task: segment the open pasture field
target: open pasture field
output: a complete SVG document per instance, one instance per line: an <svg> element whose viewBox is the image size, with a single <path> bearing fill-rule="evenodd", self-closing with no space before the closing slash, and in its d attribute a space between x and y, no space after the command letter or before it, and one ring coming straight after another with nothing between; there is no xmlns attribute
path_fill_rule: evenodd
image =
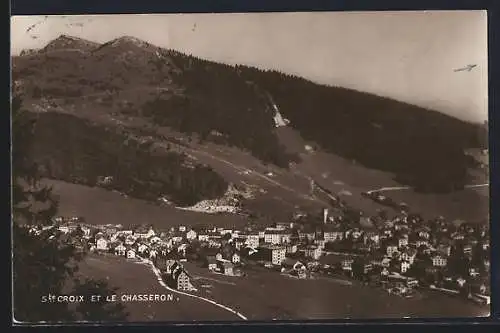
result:
<svg viewBox="0 0 500 333"><path fill-rule="evenodd" d="M485 309L462 300L439 294L425 294L417 299L404 299L398 296L390 295L382 290L356 284L348 285L332 279L324 278L301 280L284 276L277 272L259 268L252 270L247 270L247 277L230 277L209 272L208 270L190 263L186 265L188 271L196 280L197 286L204 285L200 290L204 295L233 308L244 314L250 320L300 320L341 319L345 318L358 319L378 318L427 317L470 317L487 315Z"/></svg>
<svg viewBox="0 0 500 333"><path fill-rule="evenodd" d="M362 192L388 187L399 187L403 186L393 180L393 174L367 168L361 165L338 156L320 151L307 153L303 147L309 143L301 139L299 132L289 128L280 128L278 134L281 140L287 147L291 147L290 151L300 153L302 160L295 168L295 173L309 176L322 186L334 193L344 192L349 194L341 196L347 203L370 214L374 214L379 209L385 209L383 206L367 198L360 196ZM408 204L412 211L419 213L426 218L431 218L442 216L450 220L460 219L472 222L481 221L487 219L489 210L489 190L487 186L467 189L447 194L427 194L417 193L411 189L403 190L387 191L383 193L397 202L404 202Z"/></svg>
<svg viewBox="0 0 500 333"><path fill-rule="evenodd" d="M54 180L47 180L45 181L53 187L55 193L60 196L60 200L59 215L66 216L84 216L89 224L120 224L127 226L142 224L150 224L161 229L179 225L192 225L200 223L211 224L219 226L223 226L244 225L245 221L242 216L225 214L214 215L188 211L180 210L173 207L156 205L145 201L123 196L118 193L98 188L91 187Z"/></svg>
<svg viewBox="0 0 500 333"><path fill-rule="evenodd" d="M173 300L168 300L164 302L123 302L129 314L129 321L141 322L162 321L190 322L195 321L232 321L241 320L237 316L212 304L194 298L169 291L160 285L150 267L145 265L110 256L101 256L89 255L80 265L79 275L83 277L107 280L110 285L119 288L117 292L118 298L123 294L158 294L173 295Z"/></svg>
<svg viewBox="0 0 500 333"><path fill-rule="evenodd" d="M402 186L393 180L393 175L385 172L370 169L332 154L320 151L306 152L305 145L310 144L303 139L298 132L290 128L278 128L277 134L284 145L292 152L300 155L301 161L288 170L264 164L247 152L238 149L210 143L200 143L195 140L188 140L186 136L164 126L149 129L162 136L179 138L185 144L181 145L166 141L156 141L159 146L170 144L171 148L185 153L196 162L209 165L229 182L254 188L255 199L247 202L248 208L280 220L288 217L299 207L318 211L329 204L322 195L310 200L310 179L333 193L344 193L340 196L350 205L370 215L385 207L361 196L362 192L387 187L395 187ZM102 223L136 224L145 219L156 225L166 225L196 222L201 218L203 222L224 225L240 224L242 218L235 216L208 216L204 214L181 211L171 207L160 207L140 200L126 199L127 204L121 204L125 200L120 195L99 189L84 189L79 186L57 182L56 191L60 191L64 196L61 206L61 212L83 211L91 220L110 220ZM423 194L408 190L387 191L385 194L398 202L406 202L413 212L418 212L426 218L441 216L451 220L460 219L474 222L485 220L488 215L489 198L488 187L466 189L448 194ZM126 118L122 116L119 121L125 126L138 126L136 118Z"/></svg>

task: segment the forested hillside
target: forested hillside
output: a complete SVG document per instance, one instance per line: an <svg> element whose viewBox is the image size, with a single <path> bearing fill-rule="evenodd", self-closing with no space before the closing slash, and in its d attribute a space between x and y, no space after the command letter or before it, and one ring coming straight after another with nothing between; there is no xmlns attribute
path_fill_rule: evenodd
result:
<svg viewBox="0 0 500 333"><path fill-rule="evenodd" d="M221 197L227 188L227 182L209 167L193 163L187 160L186 156L173 152L154 153L151 142L142 142L117 129L99 126L73 116L57 113L44 113L37 116L35 133L36 139L32 152L33 158L42 168L45 177L94 186L106 177L113 180L102 184L126 194L139 198L153 200L164 197L178 205L191 205L201 200Z"/></svg>
<svg viewBox="0 0 500 333"><path fill-rule="evenodd" d="M343 88L322 86L300 78L272 71L261 71L249 68L242 68L243 76L249 78L271 94L279 107L282 114L290 120L293 127L300 131L304 138L317 142L323 149L336 154L356 161L370 168L378 169L394 173L396 181L413 186L418 190L426 192L440 192L461 188L468 180L467 169L474 166L472 160L464 154L464 149L472 147L485 147L487 143L487 134L481 125L464 122L435 111L422 108L385 98Z"/></svg>
<svg viewBox="0 0 500 333"><path fill-rule="evenodd" d="M51 43L49 49L13 58L13 73L22 83L24 91L35 101L45 101L56 108L70 109L121 114L140 118L156 125L167 126L188 134L195 134L201 141L208 140L236 147L248 151L264 162L287 168L291 162L299 162L298 156L288 154L276 135L274 120L274 102L284 117L291 121L291 126L298 130L304 139L317 143L322 149L370 168L390 172L398 182L412 186L422 192L446 192L461 188L469 182L468 169L475 166L473 159L463 153L465 149L486 147L487 143L485 126L463 122L438 112L353 90L316 84L305 79L273 71L266 71L244 66L231 66L203 60L171 50L163 49L131 37L123 37L98 46L78 39L73 42L67 35ZM108 150L106 140L87 145L88 153ZM74 48L81 44L81 52L74 52ZM59 174L68 173L59 169Z"/></svg>
<svg viewBox="0 0 500 333"><path fill-rule="evenodd" d="M222 136L227 143L249 149L258 157L282 166L298 158L286 155L272 134L274 112L271 103L275 102L281 112L302 135L306 139L318 143L323 149L371 168L394 173L396 181L413 186L421 192L446 192L462 188L469 181L468 169L475 166L473 160L463 153L466 148L487 146L487 136L484 126L468 123L434 111L382 97L343 88L319 85L302 78L273 71L266 71L244 66L230 66L206 61L174 52L171 56L176 66L182 70L174 81L186 88L184 96L165 101L157 100L144 106L145 114L154 116L155 121L175 127L183 131L200 133L202 137L220 141Z"/></svg>

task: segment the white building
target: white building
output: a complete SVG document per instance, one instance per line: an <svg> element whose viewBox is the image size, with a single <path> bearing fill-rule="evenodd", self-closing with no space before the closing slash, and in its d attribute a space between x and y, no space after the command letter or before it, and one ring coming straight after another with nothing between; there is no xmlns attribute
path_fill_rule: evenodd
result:
<svg viewBox="0 0 500 333"><path fill-rule="evenodd" d="M145 251L149 249L149 247L145 244L140 244L137 249L140 254L141 252L141 254L145 252Z"/></svg>
<svg viewBox="0 0 500 333"><path fill-rule="evenodd" d="M102 251L108 250L108 241L104 238L99 238L96 242L96 248L99 250L104 250Z"/></svg>
<svg viewBox="0 0 500 333"><path fill-rule="evenodd" d="M126 248L123 244L119 244L114 250L115 250L115 254L119 256L125 256L126 254Z"/></svg>
<svg viewBox="0 0 500 333"><path fill-rule="evenodd" d="M402 260L401 263L401 273L403 274L407 272L411 265L410 264L408 261Z"/></svg>
<svg viewBox="0 0 500 333"><path fill-rule="evenodd" d="M66 234L70 232L70 230L69 226L63 225L61 226L60 227L59 225L58 230L61 232L65 234Z"/></svg>
<svg viewBox="0 0 500 333"><path fill-rule="evenodd" d="M184 243L185 244L181 244L177 249L177 252L180 254L184 255L185 257L188 245Z"/></svg>
<svg viewBox="0 0 500 333"><path fill-rule="evenodd" d="M369 232L364 235L364 243L366 244L370 242L370 243L377 244L377 246L380 242L380 235L377 233L373 232Z"/></svg>
<svg viewBox="0 0 500 333"><path fill-rule="evenodd" d="M398 247L401 248L407 246L408 246L408 236L405 235L405 236L399 238L398 241Z"/></svg>
<svg viewBox="0 0 500 333"><path fill-rule="evenodd" d="M398 251L398 246L396 245L388 245L386 249L386 252L389 257L391 257L395 256L395 255Z"/></svg>
<svg viewBox="0 0 500 333"><path fill-rule="evenodd" d="M435 255L437 256L433 256L432 259L433 266L440 267L445 267L447 264L447 260L446 258L439 255Z"/></svg>
<svg viewBox="0 0 500 333"><path fill-rule="evenodd" d="M326 242L324 239L315 239L314 242L315 245L319 247L317 248L323 249L325 248Z"/></svg>
<svg viewBox="0 0 500 333"><path fill-rule="evenodd" d="M181 243L183 239L182 236L178 235L172 237L172 242L175 244Z"/></svg>
<svg viewBox="0 0 500 333"><path fill-rule="evenodd" d="M259 246L260 240L259 235L257 234L249 234L247 237L246 241L246 245L247 245L253 248L257 248Z"/></svg>
<svg viewBox="0 0 500 333"><path fill-rule="evenodd" d="M84 235L84 237L89 237L91 233L91 229L85 226L82 226L81 229L83 231Z"/></svg>
<svg viewBox="0 0 500 333"><path fill-rule="evenodd" d="M136 258L136 254L135 250L131 249L130 248L127 252L127 258L130 259L134 259Z"/></svg>
<svg viewBox="0 0 500 333"><path fill-rule="evenodd" d="M410 264L411 265L413 264L416 256L416 250L412 249L407 249L409 250L404 250L401 254L400 259L406 261L408 261Z"/></svg>
<svg viewBox="0 0 500 333"><path fill-rule="evenodd" d="M264 234L264 242L272 244L278 244L289 243L291 238L291 233L285 231L277 228L267 228Z"/></svg>
<svg viewBox="0 0 500 333"><path fill-rule="evenodd" d="M321 256L322 252L321 248L320 248L316 246L308 246L305 250L305 256L308 257L313 258L311 259L318 260Z"/></svg>
<svg viewBox="0 0 500 333"><path fill-rule="evenodd" d="M297 252L298 251L298 247L297 244L288 244L286 247L286 253L292 253L292 254Z"/></svg>
<svg viewBox="0 0 500 333"><path fill-rule="evenodd" d="M127 245L131 245L135 243L136 239L134 236L130 235L131 236L127 236L125 240L125 244Z"/></svg>
<svg viewBox="0 0 500 333"><path fill-rule="evenodd" d="M201 242L208 242L209 240L209 235L207 234L199 234L198 236L198 240Z"/></svg>
<svg viewBox="0 0 500 333"><path fill-rule="evenodd" d="M222 236L226 234L231 234L232 236L233 230L231 229L223 229L221 230L220 231L220 235Z"/></svg>
<svg viewBox="0 0 500 333"><path fill-rule="evenodd" d="M186 238L189 240L193 240L197 238L197 233L193 230L191 230L186 233Z"/></svg>
<svg viewBox="0 0 500 333"><path fill-rule="evenodd" d="M150 238L149 241L150 244L156 244L161 242L161 238L157 236L154 236Z"/></svg>
<svg viewBox="0 0 500 333"><path fill-rule="evenodd" d="M281 242L281 238L279 233L270 231L266 231L264 235L264 241L265 243L278 244Z"/></svg>
<svg viewBox="0 0 500 333"><path fill-rule="evenodd" d="M282 262L286 257L286 249L283 247L277 247L272 249L272 256L271 260L274 265L280 265Z"/></svg>
<svg viewBox="0 0 500 333"><path fill-rule="evenodd" d="M421 231L417 231L419 232L417 233L419 237L426 239L429 239L430 237L429 231L428 233L426 230L419 230Z"/></svg>
<svg viewBox="0 0 500 333"><path fill-rule="evenodd" d="M138 238L144 239L148 239L149 238L156 235L156 234L153 228L151 227L147 228L143 226L140 227L134 231L134 235Z"/></svg>
<svg viewBox="0 0 500 333"><path fill-rule="evenodd" d="M418 248L422 246L426 246L425 247L429 246L429 241L426 239L419 239L415 242L415 246Z"/></svg>
<svg viewBox="0 0 500 333"><path fill-rule="evenodd" d="M353 230L351 234L353 239L356 239L354 240L358 239L362 236L362 232L359 230Z"/></svg>
<svg viewBox="0 0 500 333"><path fill-rule="evenodd" d="M241 259L239 254L238 253L234 253L231 258L231 260L233 264L240 263L240 261Z"/></svg>
<svg viewBox="0 0 500 333"><path fill-rule="evenodd" d="M274 265L280 265L282 262L286 257L286 248L283 246L265 244L265 245L262 246L258 248L257 255L259 255L262 260L270 261Z"/></svg>
<svg viewBox="0 0 500 333"><path fill-rule="evenodd" d="M323 233L323 237L326 243L327 242L333 242L342 240L344 236L344 233L341 231L326 231Z"/></svg>

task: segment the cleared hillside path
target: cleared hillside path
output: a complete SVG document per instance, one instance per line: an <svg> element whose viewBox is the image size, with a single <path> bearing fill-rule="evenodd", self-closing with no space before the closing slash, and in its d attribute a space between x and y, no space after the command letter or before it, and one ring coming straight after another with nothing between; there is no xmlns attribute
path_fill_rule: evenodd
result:
<svg viewBox="0 0 500 333"><path fill-rule="evenodd" d="M404 190L408 190L413 188L406 186L402 187L384 187L368 191L366 192L369 194L376 192L391 191Z"/></svg>
<svg viewBox="0 0 500 333"><path fill-rule="evenodd" d="M250 176L252 175L256 176L273 185L279 187L296 195L303 199L315 201L320 202L326 204L325 202L316 198L313 198L283 184L255 170L251 170ZM210 153L191 147L183 146L182 149L190 152L194 154L198 154L206 156L218 161L234 169L238 172L244 172L248 170L248 168L244 166L236 164L220 157L214 155ZM163 148L167 148L165 144L162 144Z"/></svg>
<svg viewBox="0 0 500 333"><path fill-rule="evenodd" d="M304 199L319 202L323 204L328 204L322 200L308 196L275 180L270 178L265 175L254 170L250 170L252 171L251 175L257 176L268 183L281 188L296 195L302 199ZM230 167L241 173L246 171L249 169L241 165L238 165L227 160L204 151L183 145L182 150L190 151L191 153L203 155L209 157ZM117 118L107 115L108 120L110 120L114 123L124 126L127 126L126 121L117 119ZM106 92L98 92L100 93L87 94L82 96L74 97L74 99L89 97L94 97L109 94ZM136 88L126 89L120 92L147 89L149 87L134 87ZM148 89L152 90L167 90L170 88L156 87ZM162 142L157 142L156 144L166 149L168 149L167 145ZM66 113L73 114L59 107L56 110ZM63 100L63 98L52 98L53 101ZM37 105L43 109L39 111L49 111L45 108ZM171 144L177 144L174 142L166 141Z"/></svg>
<svg viewBox="0 0 500 333"><path fill-rule="evenodd" d="M369 194L378 192L395 191L404 190L408 190L412 189L412 187L406 186L402 187L384 187L368 191L366 192ZM463 187L466 189L471 188L485 187L489 187L489 183L486 183L484 184L467 185Z"/></svg>
<svg viewBox="0 0 500 333"><path fill-rule="evenodd" d="M485 187L489 187L489 183L484 183L486 184L470 185L466 185L465 188L470 188Z"/></svg>

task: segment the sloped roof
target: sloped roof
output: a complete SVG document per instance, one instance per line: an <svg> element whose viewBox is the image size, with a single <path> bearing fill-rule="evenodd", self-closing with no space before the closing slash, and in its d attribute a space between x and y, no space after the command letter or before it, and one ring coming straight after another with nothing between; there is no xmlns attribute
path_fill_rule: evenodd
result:
<svg viewBox="0 0 500 333"><path fill-rule="evenodd" d="M183 266L176 261L171 267L172 271L172 278L176 281L178 280L179 276L183 273L189 278L191 279L192 277L184 268Z"/></svg>
<svg viewBox="0 0 500 333"><path fill-rule="evenodd" d="M223 263L227 262L225 263L229 263L232 261L225 259L216 259L217 262Z"/></svg>
<svg viewBox="0 0 500 333"><path fill-rule="evenodd" d="M263 244L259 246L259 248L272 250L279 249L285 249L285 247L283 246L281 246L273 244Z"/></svg>

